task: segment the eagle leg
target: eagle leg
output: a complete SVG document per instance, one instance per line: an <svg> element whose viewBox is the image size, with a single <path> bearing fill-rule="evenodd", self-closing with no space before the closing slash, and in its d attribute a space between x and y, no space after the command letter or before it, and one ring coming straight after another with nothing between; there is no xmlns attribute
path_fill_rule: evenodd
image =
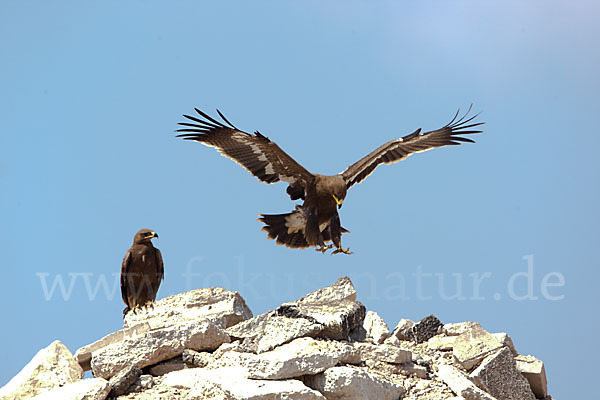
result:
<svg viewBox="0 0 600 400"><path fill-rule="evenodd" d="M329 227L330 234L332 242L336 246L336 250L331 253L332 254L344 253L345 254L353 254L349 249L344 249L341 244L341 238L343 230L340 223L339 214L336 212L334 216L331 217Z"/></svg>

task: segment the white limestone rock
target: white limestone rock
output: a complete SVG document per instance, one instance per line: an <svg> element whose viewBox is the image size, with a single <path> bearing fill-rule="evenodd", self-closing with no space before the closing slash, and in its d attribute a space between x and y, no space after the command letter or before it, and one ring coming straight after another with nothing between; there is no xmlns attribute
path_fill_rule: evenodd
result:
<svg viewBox="0 0 600 400"><path fill-rule="evenodd" d="M470 370L477 365L486 357L494 353L503 347L502 343L498 341L495 337L480 327L475 327L466 331L457 337L453 344L453 354L456 358L466 370Z"/></svg>
<svg viewBox="0 0 600 400"><path fill-rule="evenodd" d="M469 321L465 321L467 322L448 323L443 326L444 333L449 336L458 336L464 333L473 329L477 329L481 328L479 322Z"/></svg>
<svg viewBox="0 0 600 400"><path fill-rule="evenodd" d="M518 355L512 340L508 334L503 332L501 333L493 333L492 336L493 336L501 343L506 347L509 348L514 356Z"/></svg>
<svg viewBox="0 0 600 400"><path fill-rule="evenodd" d="M509 348L503 347L502 349L484 359L481 363L470 375L471 379L481 388L499 400L534 400L535 398L527 381L517 368L516 363Z"/></svg>
<svg viewBox="0 0 600 400"><path fill-rule="evenodd" d="M438 351L450 351L453 349L454 343L459 336L446 336L438 335L431 338L427 341L427 346L429 350Z"/></svg>
<svg viewBox="0 0 600 400"><path fill-rule="evenodd" d="M111 390L107 380L100 378L94 378L92 379L87 379L68 384L64 386L55 388L33 398L33 400L105 400Z"/></svg>
<svg viewBox="0 0 600 400"><path fill-rule="evenodd" d="M161 385L177 388L190 389L189 399L248 400L274 400L278 399L293 400L325 400L324 396L318 392L309 388L298 380L275 381L267 380L256 380L245 378L245 369L232 367L212 369L195 368L172 372L165 376Z"/></svg>
<svg viewBox="0 0 600 400"><path fill-rule="evenodd" d="M150 331L150 325L146 322L114 332L95 342L78 349L75 354L75 358L85 372L91 369L90 360L91 362L92 353L112 344L119 342L127 338L133 338L143 333Z"/></svg>
<svg viewBox="0 0 600 400"><path fill-rule="evenodd" d="M372 339L376 344L380 344L384 342L390 335L389 328L385 322L376 312L372 311L368 311L366 314L362 325L366 332L366 337Z"/></svg>
<svg viewBox="0 0 600 400"><path fill-rule="evenodd" d="M181 325L150 331L134 338L127 338L122 341L100 349L92 354L91 366L94 376L108 379L130 364L134 364L141 368L181 355L184 349L203 350L214 350L222 344L230 341L229 337L222 328L211 322L188 322Z"/></svg>
<svg viewBox="0 0 600 400"><path fill-rule="evenodd" d="M344 366L330 368L319 374L306 377L304 380L306 385L324 394L328 400L370 400L374 399L383 400L397 400L404 394L404 386L387 381L378 376L357 368Z"/></svg>
<svg viewBox="0 0 600 400"><path fill-rule="evenodd" d="M352 347L356 350L360 357L361 361L374 360L395 364L400 364L412 361L412 353L408 350L402 349L398 347L385 344L377 345L369 343L358 342L352 343Z"/></svg>
<svg viewBox="0 0 600 400"><path fill-rule="evenodd" d="M398 323L394 330L393 330L391 335L396 337L401 341L408 341L412 340L412 329L415 325L414 321L407 319L401 319Z"/></svg>
<svg viewBox="0 0 600 400"><path fill-rule="evenodd" d="M124 317L124 327L130 327L147 322L152 330L185 323L189 321L210 320L222 322L226 328L253 317L252 313L239 293L216 287L193 290L164 298L154 303L152 307L143 308L136 313L131 311Z"/></svg>
<svg viewBox="0 0 600 400"><path fill-rule="evenodd" d="M84 372L71 353L66 346L59 341L55 341L47 347L39 351L26 366L3 387L0 390L0 399L9 399L14 400L30 398L59 386L63 386L81 380Z"/></svg>
<svg viewBox="0 0 600 400"><path fill-rule="evenodd" d="M300 337L316 337L336 339L346 339L353 330L362 325L365 314L365 307L360 303L355 301L356 292L348 277L343 277L331 286L321 289L293 302L284 304L276 309L230 327L225 331L233 338L243 340L244 345L253 352L262 353Z"/></svg>
<svg viewBox="0 0 600 400"><path fill-rule="evenodd" d="M226 352L209 367L232 367L237 366L242 368L246 377L254 379L267 379L271 380L292 378L304 375L316 374L336 365L340 362L356 364L360 363L360 358L352 346L345 343L333 341L316 340L312 338L298 338L271 351L259 354L232 352Z"/></svg>
<svg viewBox="0 0 600 400"><path fill-rule="evenodd" d="M498 400L493 397L479 388L462 372L455 367L449 365L441 364L438 368L437 376L456 394L463 397L467 400Z"/></svg>
<svg viewBox="0 0 600 400"><path fill-rule="evenodd" d="M547 381L544 364L541 360L529 355L517 355L515 358L517 368L528 381L535 396L540 399L544 399L548 396Z"/></svg>

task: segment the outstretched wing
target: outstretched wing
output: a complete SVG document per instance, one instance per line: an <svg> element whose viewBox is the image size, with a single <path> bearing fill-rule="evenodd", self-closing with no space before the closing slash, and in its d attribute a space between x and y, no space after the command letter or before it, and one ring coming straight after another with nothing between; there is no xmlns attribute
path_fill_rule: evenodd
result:
<svg viewBox="0 0 600 400"><path fill-rule="evenodd" d="M346 182L347 188L362 181L373 172L376 167L382 163L389 164L404 160L409 156L414 153L426 151L431 149L448 145L458 145L462 142L474 143L474 141L468 138L459 136L460 135L481 133L481 130L472 130L472 129L485 123L482 122L469 124L477 115L467 118L471 108L470 106L469 109L462 117L459 117L460 109L451 121L445 126L438 130L421 133L421 129L401 138L389 141L347 168L342 174Z"/></svg>
<svg viewBox="0 0 600 400"><path fill-rule="evenodd" d="M217 110L224 123L217 121L201 111L195 108L201 118L188 115L183 115L191 122L182 122L178 124L187 127L176 131L184 133L176 136L189 140L197 141L216 149L224 155L241 165L260 180L267 183L274 183L280 181L287 182L290 186L286 189L292 199L304 198L306 185L314 176L282 150L279 146L257 131L253 134L246 133L238 129L226 119L221 112Z"/></svg>

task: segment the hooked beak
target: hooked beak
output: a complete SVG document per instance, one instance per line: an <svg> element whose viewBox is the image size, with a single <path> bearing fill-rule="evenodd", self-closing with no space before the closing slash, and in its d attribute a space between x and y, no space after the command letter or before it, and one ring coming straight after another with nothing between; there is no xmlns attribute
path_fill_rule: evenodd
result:
<svg viewBox="0 0 600 400"><path fill-rule="evenodd" d="M158 238L159 237L157 233L155 232L150 233L153 235L150 237L154 238Z"/></svg>
<svg viewBox="0 0 600 400"><path fill-rule="evenodd" d="M339 209L341 208L343 203L343 199L338 199L333 193L332 195L335 201L338 206L338 210Z"/></svg>

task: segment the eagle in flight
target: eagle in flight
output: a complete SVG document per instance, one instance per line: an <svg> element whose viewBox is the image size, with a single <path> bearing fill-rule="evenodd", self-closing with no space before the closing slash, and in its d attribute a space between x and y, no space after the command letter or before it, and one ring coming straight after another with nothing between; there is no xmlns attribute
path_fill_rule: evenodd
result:
<svg viewBox="0 0 600 400"><path fill-rule="evenodd" d="M333 253L352 253L341 246L341 234L350 232L341 226L338 210L342 205L349 188L365 179L379 164L389 164L404 160L411 154L449 145L458 145L462 142L474 143L474 141L461 135L481 133L477 128L484 122L471 122L479 115L469 116L470 109L460 117L460 109L451 121L440 129L423 133L418 129L409 135L387 142L350 166L340 174L329 176L311 173L286 153L275 143L257 131L251 134L238 129L218 110L222 123L196 108L198 116L184 115L189 122L178 123L186 128L176 130L183 139L196 141L215 148L225 156L235 161L260 180L269 184L281 181L288 183L287 192L292 200L304 199L303 205L297 205L294 211L284 214L260 214L259 220L265 224L262 229L279 244L292 248L314 247L323 252L335 246Z"/></svg>

